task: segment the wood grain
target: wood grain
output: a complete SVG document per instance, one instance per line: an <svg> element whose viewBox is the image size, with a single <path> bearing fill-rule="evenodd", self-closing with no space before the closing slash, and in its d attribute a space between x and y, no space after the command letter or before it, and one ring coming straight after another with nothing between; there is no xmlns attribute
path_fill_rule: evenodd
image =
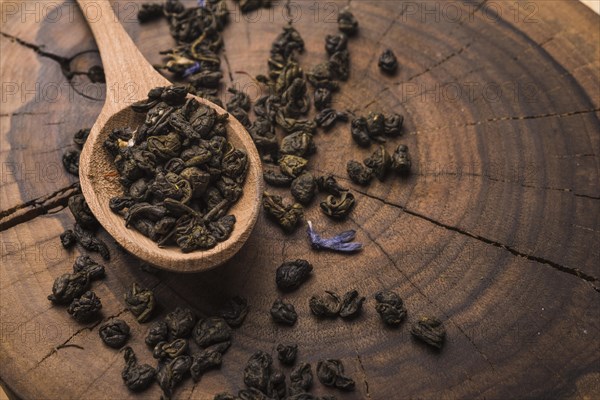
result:
<svg viewBox="0 0 600 400"><path fill-rule="evenodd" d="M598 16L580 3L557 1L521 2L515 15L515 2L403 2L354 0L349 5L360 22L360 34L350 41L351 77L335 98L337 109L349 109L360 115L374 109L405 114L405 135L387 145L408 144L413 158L413 175L406 180L392 179L361 189L347 180L343 161L363 158L370 152L354 146L346 124L316 137L318 152L311 160L311 171L333 173L357 195L357 205L348 222L332 223L312 204L306 215L325 236L355 228L366 249L356 256L311 252L302 228L287 237L260 214L255 230L239 254L219 269L194 275L144 271L137 260L113 247L106 279L94 286L103 303L103 318L118 315L133 326L132 345L143 361L152 361L142 341L148 325L138 325L124 308L122 296L133 281L156 289L162 316L175 306L190 305L200 314L211 314L231 295L247 296L252 307L247 321L238 331L221 370L208 373L197 385L187 380L176 393L177 398L210 399L216 392L242 389L241 371L250 354L258 348L272 353L278 342L297 341L300 359L313 363L323 357L340 358L357 384L355 393L339 394L315 384L315 394L336 394L339 399L540 398L594 399L600 397L599 289L600 189L598 150L600 146L600 38ZM122 355L101 345L96 327L75 324L61 307L52 307L46 298L55 277L69 270L78 253L62 250L57 236L74 221L63 205L73 179L62 174L51 180L34 173L3 174L0 210L18 210L0 214L2 253L0 276L0 314L2 323L0 377L7 387L22 398L158 398L157 386L141 397L128 393L121 381ZM44 166L57 163L73 132L94 122L102 104L80 96L53 102L11 97L2 106L1 162ZM261 94L248 76L265 72L270 44L285 23L281 3L271 11L263 10L243 17L237 10L224 33L225 48L224 83ZM11 16L1 31L36 44L45 44L44 50L67 57L95 46L81 16L75 10L72 21L42 22ZM281 261L303 257L315 264L314 276L298 291L285 296L299 311L298 324L292 330L273 325L267 312L277 295L273 273ZM66 82L57 63L4 36L0 37L3 82ZM335 11L349 4L345 1L315 4L297 1L295 25L305 40L307 50L299 59L306 68L324 60L323 36L336 32ZM367 297L364 315L354 322L314 320L306 303L312 294L328 289L343 292L354 288ZM161 62L157 51L173 46L164 20L140 27L122 2L121 22L150 63ZM407 304L409 319L398 331L383 328L374 310L373 294L380 289L397 289ZM447 326L448 342L439 355L413 341L407 327L423 313L439 316ZM380 75L374 57L392 47L402 66L395 77ZM456 21L445 4L455 4L462 18ZM68 347L53 351L60 344L76 344L85 348ZM39 128L48 121L63 123Z"/></svg>

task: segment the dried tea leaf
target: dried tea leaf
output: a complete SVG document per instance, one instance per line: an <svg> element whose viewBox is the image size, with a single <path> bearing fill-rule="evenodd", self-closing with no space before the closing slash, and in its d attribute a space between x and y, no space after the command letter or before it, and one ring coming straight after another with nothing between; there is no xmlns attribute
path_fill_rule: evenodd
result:
<svg viewBox="0 0 600 400"><path fill-rule="evenodd" d="M276 283L278 288L283 291L292 291L296 289L309 278L313 268L311 264L306 260L301 259L297 259L292 261L286 261L279 266L276 271Z"/></svg>
<svg viewBox="0 0 600 400"><path fill-rule="evenodd" d="M105 277L105 268L101 265L92 260L89 256L85 255L78 256L73 266L73 273L83 273L88 275L90 280L94 280L101 279Z"/></svg>
<svg viewBox="0 0 600 400"><path fill-rule="evenodd" d="M378 61L378 65L381 70L386 73L390 74L394 74L398 67L398 62L396 57L394 53L391 49L386 49L380 56Z"/></svg>
<svg viewBox="0 0 600 400"><path fill-rule="evenodd" d="M401 129L402 129L404 118L401 114L392 114L385 117L384 126L384 134L387 136L393 136L393 137L402 135Z"/></svg>
<svg viewBox="0 0 600 400"><path fill-rule="evenodd" d="M367 147L371 145L371 140L367 126L367 120L363 117L359 117L351 121L351 134L353 139L359 146L363 147Z"/></svg>
<svg viewBox="0 0 600 400"><path fill-rule="evenodd" d="M331 55L339 51L346 50L347 46L347 36L343 33L335 35L326 35L325 42L325 48L328 54Z"/></svg>
<svg viewBox="0 0 600 400"><path fill-rule="evenodd" d="M330 89L322 87L315 89L314 96L314 103L316 110L320 111L326 108L331 104L332 98L332 93Z"/></svg>
<svg viewBox="0 0 600 400"><path fill-rule="evenodd" d="M395 151L392 157L392 169L397 173L401 175L406 175L410 173L411 167L411 159L408 151L408 147L405 145L399 145Z"/></svg>
<svg viewBox="0 0 600 400"><path fill-rule="evenodd" d="M130 336L130 329L127 323L120 319L114 319L102 325L99 329L99 335L104 343L108 346L114 348L120 348L125 345Z"/></svg>
<svg viewBox="0 0 600 400"><path fill-rule="evenodd" d="M380 145L377 150L364 160L364 164L371 169L377 178L381 181L383 181L392 163L392 159L391 157L383 145Z"/></svg>
<svg viewBox="0 0 600 400"><path fill-rule="evenodd" d="M81 194L77 194L72 196L68 199L68 206L70 211L74 217L76 221L82 228L90 230L95 230L99 227L99 223L91 211L83 195Z"/></svg>
<svg viewBox="0 0 600 400"><path fill-rule="evenodd" d="M272 359L270 355L262 351L256 351L249 359L243 372L244 382L248 387L257 389L262 392L266 392L269 384L272 371Z"/></svg>
<svg viewBox="0 0 600 400"><path fill-rule="evenodd" d="M341 187L338 183L334 176L330 174L321 176L317 179L317 183L318 187L321 192L326 192L330 194L338 197L342 195L342 193L348 191L348 189Z"/></svg>
<svg viewBox="0 0 600 400"><path fill-rule="evenodd" d="M354 182L360 185L364 186L369 184L374 174L372 169L354 160L347 161L347 172L350 179Z"/></svg>
<svg viewBox="0 0 600 400"><path fill-rule="evenodd" d="M177 357L185 354L188 350L188 343L186 339L177 339L169 343L165 341L158 343L154 348L153 353L153 357L157 359L162 360L168 358L173 359Z"/></svg>
<svg viewBox="0 0 600 400"><path fill-rule="evenodd" d="M133 283L132 288L125 294L124 298L126 306L136 318L138 322L145 322L150 318L155 305L154 293L150 290L141 288L137 283Z"/></svg>
<svg viewBox="0 0 600 400"><path fill-rule="evenodd" d="M280 371L273 371L270 377L269 384L267 391L268 396L276 400L282 400L287 398L287 394L286 377L284 373Z"/></svg>
<svg viewBox="0 0 600 400"><path fill-rule="evenodd" d="M197 382L199 381L204 373L212 369L215 369L220 367L222 363L223 354L219 351L214 349L205 349L193 357L193 362L190 369L191 374L194 381Z"/></svg>
<svg viewBox="0 0 600 400"><path fill-rule="evenodd" d="M80 150L66 150L62 157L62 162L64 167L67 172L75 176L79 176L79 168Z"/></svg>
<svg viewBox="0 0 600 400"><path fill-rule="evenodd" d="M278 187L289 187L294 179L294 178L290 177L286 175L266 170L263 175L265 182L271 186Z"/></svg>
<svg viewBox="0 0 600 400"><path fill-rule="evenodd" d="M305 172L295 179L293 181L291 185L291 193L298 202L302 204L307 204L311 202L316 192L317 188L317 184L315 179L313 175L307 172Z"/></svg>
<svg viewBox="0 0 600 400"><path fill-rule="evenodd" d="M167 341L168 337L168 324L164 321L158 321L153 324L150 328L145 338L145 343L149 346L154 348L159 342Z"/></svg>
<svg viewBox="0 0 600 400"><path fill-rule="evenodd" d="M276 349L278 354L278 358L282 364L287 365L293 365L296 359L298 350L298 344L283 345L285 344L278 344Z"/></svg>
<svg viewBox="0 0 600 400"><path fill-rule="evenodd" d="M244 400L273 400L261 391L255 388L250 387L252 388L243 389L238 392L238 397L235 399Z"/></svg>
<svg viewBox="0 0 600 400"><path fill-rule="evenodd" d="M346 293L342 299L342 303L339 315L343 318L349 319L357 317L360 313L362 309L363 302L365 301L365 297L361 297L355 289Z"/></svg>
<svg viewBox="0 0 600 400"><path fill-rule="evenodd" d="M349 36L353 36L358 30L358 22L352 13L348 9L344 9L338 13L338 26L339 30Z"/></svg>
<svg viewBox="0 0 600 400"><path fill-rule="evenodd" d="M230 327L235 328L241 326L248 313L249 309L247 300L242 297L236 296L231 298L222 309L219 314L228 324Z"/></svg>
<svg viewBox="0 0 600 400"><path fill-rule="evenodd" d="M282 173L293 178L299 177L304 170L307 165L308 161L304 158L292 155L283 155L279 160L279 165Z"/></svg>
<svg viewBox="0 0 600 400"><path fill-rule="evenodd" d="M310 390L313 384L313 376L311 366L309 363L302 363L295 367L290 374L290 386L289 391L291 396L306 392Z"/></svg>
<svg viewBox="0 0 600 400"><path fill-rule="evenodd" d="M215 395L214 400L239 400L239 397L237 397L228 393L219 393Z"/></svg>
<svg viewBox="0 0 600 400"><path fill-rule="evenodd" d="M345 81L349 78L350 68L350 61L349 54L348 50L342 50L335 53L330 57L329 62L329 66L333 78L338 80Z"/></svg>
<svg viewBox="0 0 600 400"><path fill-rule="evenodd" d="M318 113L315 118L317 125L323 128L327 131L331 129L337 121L342 121L344 122L348 121L348 114L344 112L339 112L334 109L330 108L325 108Z"/></svg>
<svg viewBox="0 0 600 400"><path fill-rule="evenodd" d="M72 274L66 273L56 278L52 288L52 294L48 296L49 300L56 304L68 304L81 295L86 292L90 284L90 279L89 274L82 272Z"/></svg>
<svg viewBox="0 0 600 400"><path fill-rule="evenodd" d="M231 329L225 320L219 317L210 317L199 320L193 331L193 336L194 340L200 347L204 348L214 344L229 341L231 338Z"/></svg>
<svg viewBox="0 0 600 400"><path fill-rule="evenodd" d="M353 194L349 192L342 192L340 197L336 197L332 195L327 196L326 200L320 203L320 207L323 212L328 216L334 219L338 220L342 220L346 218L352 210L355 204L355 198Z"/></svg>
<svg viewBox="0 0 600 400"><path fill-rule="evenodd" d="M325 294L312 296L309 301L309 306L311 311L315 316L320 317L324 317L333 318L337 317L340 312L342 304L341 300L337 294L331 291L325 291Z"/></svg>
<svg viewBox="0 0 600 400"><path fill-rule="evenodd" d="M137 17L140 23L144 23L163 17L163 5L154 3L143 3L140 8L138 12Z"/></svg>
<svg viewBox="0 0 600 400"><path fill-rule="evenodd" d="M350 391L354 390L355 382L350 378L344 375L344 368L341 360L329 359L318 361L317 368L317 376L319 380L324 386L335 387L341 390Z"/></svg>
<svg viewBox="0 0 600 400"><path fill-rule="evenodd" d="M406 309L400 296L396 293L392 291L381 291L375 294L376 304L375 309L379 314L384 323L390 326L397 326L402 322L406 315Z"/></svg>
<svg viewBox="0 0 600 400"><path fill-rule="evenodd" d="M303 131L299 131L284 137L281 142L279 150L281 154L288 155L294 155L300 157L305 157L315 153L316 151L316 147L313 140L313 135L307 132Z"/></svg>
<svg viewBox="0 0 600 400"><path fill-rule="evenodd" d="M280 196L271 194L267 192L264 192L263 197L263 208L271 218L279 224L286 233L291 233L302 219L304 215L303 208L299 203L285 204Z"/></svg>
<svg viewBox="0 0 600 400"><path fill-rule="evenodd" d="M101 301L100 300L93 291L86 291L81 297L74 299L68 307L67 311L71 316L72 318L81 323L89 322L99 317L99 313L102 307Z"/></svg>
<svg viewBox="0 0 600 400"><path fill-rule="evenodd" d="M106 244L101 240L94 237L93 232L85 229L76 223L73 230L70 234L73 240L81 245L85 249L92 252L97 252L106 260L110 260L110 253ZM61 236L61 242L63 239L61 234ZM63 241L63 247L65 244Z"/></svg>
<svg viewBox="0 0 600 400"><path fill-rule="evenodd" d="M292 304L283 302L281 299L277 299L273 304L270 313L274 322L285 325L291 326L295 324L297 320L297 314L293 305Z"/></svg>
<svg viewBox="0 0 600 400"><path fill-rule="evenodd" d="M171 360L166 363L159 366L156 376L156 380L163 391L164 395L167 399L172 397L174 389L181 383L189 371L192 364L192 357L185 355L181 355L172 360Z"/></svg>
<svg viewBox="0 0 600 400"><path fill-rule="evenodd" d="M442 349L446 334L445 329L441 321L433 317L422 317L416 322L415 322L411 329L411 334L418 339L438 349Z"/></svg>
<svg viewBox="0 0 600 400"><path fill-rule="evenodd" d="M128 389L137 392L142 391L149 387L154 380L156 374L156 370L148 364L138 364L135 354L131 347L126 347L124 352L125 366L122 372L122 378Z"/></svg>
<svg viewBox="0 0 600 400"><path fill-rule="evenodd" d="M178 307L170 313L165 317L165 321L168 327L169 332L173 338L183 338L188 337L191 333L196 323L196 318L192 310L188 308L182 308Z"/></svg>

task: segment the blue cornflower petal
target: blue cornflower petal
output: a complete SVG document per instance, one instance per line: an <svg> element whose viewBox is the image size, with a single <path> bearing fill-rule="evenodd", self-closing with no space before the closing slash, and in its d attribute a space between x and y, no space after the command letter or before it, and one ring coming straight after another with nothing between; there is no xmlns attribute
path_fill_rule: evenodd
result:
<svg viewBox="0 0 600 400"><path fill-rule="evenodd" d="M356 231L353 230L345 231L331 238L324 239L313 229L311 221L307 221L308 225L307 231L311 244L312 248L318 250L325 249L342 252L354 252L362 249L362 244L358 242L352 242L356 235Z"/></svg>
<svg viewBox="0 0 600 400"><path fill-rule="evenodd" d="M192 66L186 69L183 73L183 77L186 77L190 75L194 74L200 70L200 63L196 61Z"/></svg>

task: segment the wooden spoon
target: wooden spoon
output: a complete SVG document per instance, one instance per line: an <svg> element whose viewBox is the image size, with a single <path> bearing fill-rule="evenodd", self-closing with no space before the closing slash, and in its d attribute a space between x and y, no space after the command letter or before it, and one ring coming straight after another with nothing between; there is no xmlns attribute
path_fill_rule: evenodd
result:
<svg viewBox="0 0 600 400"><path fill-rule="evenodd" d="M106 102L91 131L81 154L79 166L79 175L82 192L91 210L101 224L119 244L132 254L160 268L180 272L194 272L210 269L227 261L240 249L249 236L255 224L259 211L263 187L261 163L258 153L251 138L240 122L230 115L228 127L228 138L235 147L245 150L248 156L249 167L242 196L229 212L237 218L231 237L210 250L183 253L178 247L159 248L157 244L133 229L126 228L122 217L112 212L108 206L110 198L123 193L123 189L117 178L118 174L108 153L103 147L103 143L112 129L130 126L134 129L143 122L143 115L133 112L130 108L131 103L147 98L148 91L154 87L172 85L169 81L160 75L144 58L117 19L108 0L77 0L96 40L102 58L106 81ZM226 112L222 108L204 99L194 96L199 102L215 109L219 115Z"/></svg>

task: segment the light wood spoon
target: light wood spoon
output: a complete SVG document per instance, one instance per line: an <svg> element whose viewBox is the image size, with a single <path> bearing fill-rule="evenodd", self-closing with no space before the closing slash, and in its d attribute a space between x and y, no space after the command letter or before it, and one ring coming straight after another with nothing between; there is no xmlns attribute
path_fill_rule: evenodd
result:
<svg viewBox="0 0 600 400"><path fill-rule="evenodd" d="M160 75L144 58L117 19L108 0L76 0L91 28L101 55L105 74L107 91L105 105L92 128L81 154L79 166L79 175L82 192L91 210L100 223L121 246L139 258L163 269L181 272L193 272L207 270L223 263L232 257L242 246L249 236L255 224L259 211L263 187L261 163L257 150L251 138L239 121L229 115L228 138L235 147L245 150L248 156L249 167L242 196L229 212L237 218L231 237L210 250L183 253L177 246L161 248L154 242L133 229L126 228L124 219L110 210L109 199L124 192L118 180L118 174L110 156L103 147L103 142L114 128L130 126L133 130L143 122L143 115L135 113L129 108L132 102L146 99L148 91L154 87L172 85L169 81ZM227 111L204 99L193 96L200 102L215 109L219 115Z"/></svg>

